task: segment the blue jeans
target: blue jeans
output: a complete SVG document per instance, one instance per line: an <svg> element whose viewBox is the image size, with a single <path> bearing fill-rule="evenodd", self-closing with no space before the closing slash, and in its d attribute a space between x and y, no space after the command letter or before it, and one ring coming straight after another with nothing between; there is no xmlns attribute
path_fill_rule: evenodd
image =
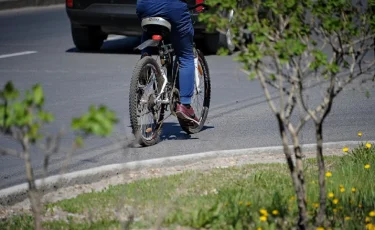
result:
<svg viewBox="0 0 375 230"><path fill-rule="evenodd" d="M191 98L194 92L194 61L193 46L194 30L188 9L187 4L179 0L138 0L136 11L140 20L146 17L162 17L170 22L172 27L171 32L171 41L180 64L179 72L180 96L182 104L191 104ZM142 42L150 38L151 35L143 33ZM142 53L146 52L150 54L152 53L146 49L142 51Z"/></svg>

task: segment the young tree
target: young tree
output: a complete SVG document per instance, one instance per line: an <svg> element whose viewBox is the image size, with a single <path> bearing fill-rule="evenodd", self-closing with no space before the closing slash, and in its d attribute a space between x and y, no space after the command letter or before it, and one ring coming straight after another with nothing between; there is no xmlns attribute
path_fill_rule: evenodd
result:
<svg viewBox="0 0 375 230"><path fill-rule="evenodd" d="M42 195L36 185L34 173L31 161L30 147L39 143L44 137L42 130L43 125L54 121L54 116L43 108L45 99L42 87L38 84L34 84L31 91L27 90L24 98L19 99L19 93L10 80L0 92L0 136L8 137L21 145L22 151L0 147L0 154L3 155L7 154L22 158L24 160L29 191L28 195L34 219L34 226L36 230L42 229L41 218L41 201ZM117 121L114 112L110 111L104 106L97 108L91 105L88 113L72 120L72 129L76 131L76 137L73 143L72 152L83 145L84 138L90 135L107 136L111 134L114 125ZM46 176L50 154L58 152L59 143L63 133L59 132L56 136L50 135L46 137L46 143L43 149L45 150L43 180Z"/></svg>
<svg viewBox="0 0 375 230"><path fill-rule="evenodd" d="M374 47L374 26L373 1L366 2L359 0L261 0L245 1L225 0L206 0L207 4L213 6L211 12L200 14L200 20L208 24L208 29L225 30L230 27L234 42L239 50L237 60L243 64L245 73L252 79L258 79L264 91L265 96L270 107L276 116L287 162L296 194L299 213L299 217L297 225L298 229L307 229L309 221L306 202L306 190L303 169L303 155L300 143L300 133L307 121L312 120L315 126L317 164L319 169L320 203L320 208L315 221L315 226L323 226L325 222L326 203L325 168L322 149L323 141L323 122L331 110L333 101L343 89L360 77L363 83L372 77L375 61L372 55ZM320 102L314 104L308 100L309 88L313 87L313 83L319 86L321 95ZM234 8L235 13L230 23L220 12L224 12ZM279 93L277 98L271 97L272 89ZM252 41L248 43L246 37L251 34ZM292 158L294 152L295 163ZM288 148L291 143L293 148Z"/></svg>

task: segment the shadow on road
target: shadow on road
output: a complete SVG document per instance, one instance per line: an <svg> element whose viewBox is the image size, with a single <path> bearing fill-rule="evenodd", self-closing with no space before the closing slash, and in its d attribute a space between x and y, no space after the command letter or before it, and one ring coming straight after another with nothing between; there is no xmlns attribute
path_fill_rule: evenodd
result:
<svg viewBox="0 0 375 230"><path fill-rule="evenodd" d="M199 138L192 137L184 131L182 129L179 124L180 123L171 122L167 122L163 124L163 131L160 138L162 140L160 141L169 140L182 140L193 139L197 139ZM201 131L202 132L207 129L215 128L212 126L204 126Z"/></svg>
<svg viewBox="0 0 375 230"><path fill-rule="evenodd" d="M138 37L122 37L124 38L119 38L111 40L106 40L99 51L81 51L77 49L74 47L67 50L66 51L66 52L71 53L94 53L115 54L140 54L139 50L138 52L133 49L140 44L140 38Z"/></svg>

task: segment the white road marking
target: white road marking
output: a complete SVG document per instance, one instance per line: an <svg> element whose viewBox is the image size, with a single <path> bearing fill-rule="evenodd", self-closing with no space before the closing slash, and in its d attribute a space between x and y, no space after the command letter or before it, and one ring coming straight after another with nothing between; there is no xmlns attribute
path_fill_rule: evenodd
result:
<svg viewBox="0 0 375 230"><path fill-rule="evenodd" d="M5 58L13 57L18 56L32 54L37 53L37 51L25 51L23 52L14 53L8 54L0 55L0 59Z"/></svg>
<svg viewBox="0 0 375 230"><path fill-rule="evenodd" d="M107 41L110 40L116 40L125 38L127 36L117 35L113 35L115 36L110 36L106 39Z"/></svg>

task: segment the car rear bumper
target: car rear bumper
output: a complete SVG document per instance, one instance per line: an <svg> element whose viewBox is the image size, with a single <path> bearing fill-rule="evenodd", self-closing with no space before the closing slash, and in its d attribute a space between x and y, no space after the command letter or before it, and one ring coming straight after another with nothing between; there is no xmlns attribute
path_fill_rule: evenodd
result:
<svg viewBox="0 0 375 230"><path fill-rule="evenodd" d="M84 9L76 9L66 8L67 14L69 18L73 25L80 26L100 26L104 32L109 33L120 34L128 36L140 36L142 32L138 18L135 12L136 12L135 5L117 4L93 4L88 7Z"/></svg>
<svg viewBox="0 0 375 230"><path fill-rule="evenodd" d="M74 27L75 26L100 26L103 32L110 34L119 34L127 36L142 36L142 30L138 18L136 14L136 6L128 4L91 4L88 8L82 9L66 8L67 14ZM200 38L204 37L205 31L205 26L195 20L194 26L195 30L195 37Z"/></svg>

